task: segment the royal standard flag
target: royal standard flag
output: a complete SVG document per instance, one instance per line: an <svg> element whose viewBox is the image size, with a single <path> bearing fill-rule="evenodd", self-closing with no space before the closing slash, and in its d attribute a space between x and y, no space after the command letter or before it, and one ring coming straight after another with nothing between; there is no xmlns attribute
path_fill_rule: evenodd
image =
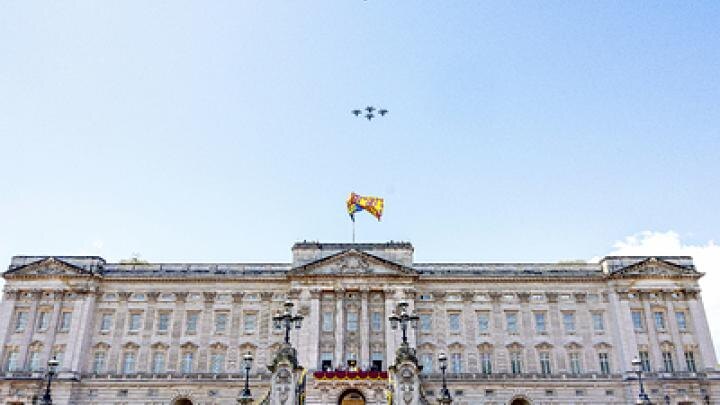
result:
<svg viewBox="0 0 720 405"><path fill-rule="evenodd" d="M354 214L363 210L368 212L374 216L380 221L384 207L384 199L375 197L364 197L352 192L346 201L348 213L353 221L355 221Z"/></svg>

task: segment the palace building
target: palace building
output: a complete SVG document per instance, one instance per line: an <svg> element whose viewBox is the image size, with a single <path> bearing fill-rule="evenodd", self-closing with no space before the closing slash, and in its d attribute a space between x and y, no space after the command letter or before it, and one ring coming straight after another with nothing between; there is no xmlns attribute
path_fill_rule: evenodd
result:
<svg viewBox="0 0 720 405"><path fill-rule="evenodd" d="M635 404L640 384L631 362L638 357L645 391L654 404L720 404L720 376L698 282L701 277L689 256L607 257L596 263L416 263L411 243L327 243L301 242L293 245L290 263L109 263L97 256L15 256L5 274L4 298L0 307L0 404L37 404L45 391L47 362L53 357L60 363L51 385L53 404L136 404L141 405L235 404L245 382L243 355L252 354L249 384L255 403L299 404L394 404L437 403L443 380L437 355L447 354L446 379L453 404ZM304 317L301 327L289 330L290 345L297 351L284 352L285 327L272 319L291 301L292 311ZM418 319L407 328L407 347L401 344L402 330L392 328L388 318L397 312L401 303ZM279 353L287 353L298 366L283 376ZM400 361L411 368L400 370ZM293 383L283 387L282 378Z"/></svg>

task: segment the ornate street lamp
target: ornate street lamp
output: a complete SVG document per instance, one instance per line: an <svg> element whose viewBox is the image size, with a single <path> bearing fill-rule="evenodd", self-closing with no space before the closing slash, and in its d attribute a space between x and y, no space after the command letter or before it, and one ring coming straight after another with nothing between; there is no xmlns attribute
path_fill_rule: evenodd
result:
<svg viewBox="0 0 720 405"><path fill-rule="evenodd" d="M279 312L272 318L274 322L275 327L278 328L285 327L285 344L290 346L290 331L294 325L295 329L300 329L302 325L302 320L305 318L301 315L293 315L292 312L293 303L288 300L284 305L285 309L284 312Z"/></svg>
<svg viewBox="0 0 720 405"><path fill-rule="evenodd" d="M447 386L446 376L447 362L447 357L445 353L441 352L438 357L439 362L442 375L442 388L440 394L438 398L438 403L445 405L448 405L452 403L452 398Z"/></svg>
<svg viewBox="0 0 720 405"><path fill-rule="evenodd" d="M638 357L634 357L632 361L632 365L635 370L634 370L638 377L639 385L639 392L638 399L635 403L639 405L651 404L649 397L645 392L642 380L642 362Z"/></svg>
<svg viewBox="0 0 720 405"><path fill-rule="evenodd" d="M48 361L47 380L47 384L45 392L41 400L41 405L52 405L51 390L51 386L52 378L55 374L58 366L59 366L59 362L54 355L53 358Z"/></svg>
<svg viewBox="0 0 720 405"><path fill-rule="evenodd" d="M397 330L399 324L402 331L402 345L407 347L407 330L409 325L413 328L417 328L419 317L413 313L414 314L409 314L407 310L408 308L408 302L400 302L398 306L399 315L394 310L389 318L392 330Z"/></svg>
<svg viewBox="0 0 720 405"><path fill-rule="evenodd" d="M237 401L240 404L246 405L251 403L253 399L251 393L249 385L249 372L252 367L253 359L251 352L247 352L243 357L242 363L245 370L245 384L241 394Z"/></svg>
<svg viewBox="0 0 720 405"><path fill-rule="evenodd" d="M664 400L666 405L670 405L671 401L671 399L669 395L669 394L666 393L664 396Z"/></svg>

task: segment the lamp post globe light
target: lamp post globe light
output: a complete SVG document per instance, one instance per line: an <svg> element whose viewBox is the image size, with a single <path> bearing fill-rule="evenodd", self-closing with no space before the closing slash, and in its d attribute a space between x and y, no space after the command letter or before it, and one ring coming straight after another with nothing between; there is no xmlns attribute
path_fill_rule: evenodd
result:
<svg viewBox="0 0 720 405"><path fill-rule="evenodd" d="M41 405L52 405L51 388L52 377L55 375L59 362L54 355L48 362L47 379L47 384L46 389L41 400Z"/></svg>
<svg viewBox="0 0 720 405"><path fill-rule="evenodd" d="M251 393L249 386L249 373L252 367L253 359L251 352L247 352L243 357L242 364L245 370L245 384L240 396L236 401L240 404L246 405L251 403L253 399Z"/></svg>
<svg viewBox="0 0 720 405"><path fill-rule="evenodd" d="M293 302L287 301L284 305L285 309L284 312L279 312L272 318L274 322L275 327L278 328L285 327L285 344L290 346L290 331L293 326L297 329L301 328L304 317L301 315L293 315L292 312Z"/></svg>
<svg viewBox="0 0 720 405"><path fill-rule="evenodd" d="M438 359L442 375L442 388L439 396L437 400L439 404L448 405L452 403L452 398L447 386L446 376L447 364L447 357L445 353L441 352L438 357Z"/></svg>
<svg viewBox="0 0 720 405"><path fill-rule="evenodd" d="M638 398L635 404L642 405L648 405L652 404L648 395L646 394L642 380L642 362L638 357L634 357L631 363L634 369L634 370L638 377L639 387L639 393Z"/></svg>
<svg viewBox="0 0 720 405"><path fill-rule="evenodd" d="M407 335L407 330L409 325L413 328L417 328L419 318L417 315L408 313L408 302L400 302L398 305L398 310L399 314L393 311L389 318L392 330L397 330L398 326L399 326L402 332L402 346L408 346Z"/></svg>

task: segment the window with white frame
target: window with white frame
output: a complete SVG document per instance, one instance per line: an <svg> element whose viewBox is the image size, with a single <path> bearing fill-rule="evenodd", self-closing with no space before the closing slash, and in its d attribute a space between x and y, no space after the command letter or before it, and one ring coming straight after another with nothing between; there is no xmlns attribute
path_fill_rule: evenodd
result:
<svg viewBox="0 0 720 405"><path fill-rule="evenodd" d="M219 352L211 353L210 370L211 372L217 374L224 372L225 357L224 353Z"/></svg>
<svg viewBox="0 0 720 405"><path fill-rule="evenodd" d="M575 313L573 312L563 312L562 317L563 315L563 325L566 333L574 333L576 329L575 326Z"/></svg>
<svg viewBox="0 0 720 405"><path fill-rule="evenodd" d="M487 312L478 312L477 316L478 322L478 332L482 334L488 333L490 324L489 317L489 313Z"/></svg>
<svg viewBox="0 0 720 405"><path fill-rule="evenodd" d="M421 332L430 332L432 329L432 315L427 313L421 313L420 315L419 313L420 326Z"/></svg>
<svg viewBox="0 0 720 405"><path fill-rule="evenodd" d="M582 369L581 354L578 352L570 352L569 354L570 372L573 374L580 374L582 373Z"/></svg>
<svg viewBox="0 0 720 405"><path fill-rule="evenodd" d="M123 374L131 374L135 373L136 361L136 354L134 351L124 352L123 358L123 362L122 367Z"/></svg>
<svg viewBox="0 0 720 405"><path fill-rule="evenodd" d="M688 372L697 372L696 364L695 359L695 355L693 351L685 351L684 354L686 363L686 367Z"/></svg>
<svg viewBox="0 0 720 405"><path fill-rule="evenodd" d="M423 368L422 373L426 374L434 372L433 371L433 355L429 353L422 353L420 357L420 361Z"/></svg>
<svg viewBox="0 0 720 405"><path fill-rule="evenodd" d="M518 331L518 319L517 312L506 312L506 329L508 333L517 333Z"/></svg>
<svg viewBox="0 0 720 405"><path fill-rule="evenodd" d="M170 315L172 315L168 312L160 312L158 315L158 319L157 328L158 332L163 333L164 333L168 332L170 323Z"/></svg>
<svg viewBox="0 0 720 405"><path fill-rule="evenodd" d="M448 327L450 331L456 333L460 332L461 325L460 318L460 314L458 313L448 313Z"/></svg>
<svg viewBox="0 0 720 405"><path fill-rule="evenodd" d="M638 310L632 310L631 313L632 320L634 329L637 331L642 331L645 329L642 311Z"/></svg>
<svg viewBox="0 0 720 405"><path fill-rule="evenodd" d="M518 350L514 350L510 352L510 368L512 374L522 374L522 353Z"/></svg>
<svg viewBox="0 0 720 405"><path fill-rule="evenodd" d="M534 314L535 324L535 328L536 332L540 333L544 333L547 331L546 324L546 313L544 312L535 312Z"/></svg>
<svg viewBox="0 0 720 405"><path fill-rule="evenodd" d="M166 354L164 351L158 350L153 353L152 362L152 373L165 373L165 364Z"/></svg>
<svg viewBox="0 0 720 405"><path fill-rule="evenodd" d="M371 315L371 330L374 332L378 332L382 331L382 314L379 312L372 312Z"/></svg>
<svg viewBox="0 0 720 405"><path fill-rule="evenodd" d="M651 370L651 365L650 361L649 352L645 350L641 350L640 352L639 350L639 357L641 364L641 370L644 372L650 372Z"/></svg>
<svg viewBox="0 0 720 405"><path fill-rule="evenodd" d="M687 320L686 313L683 311L677 311L676 314L676 322L680 331L686 331L687 329Z"/></svg>
<svg viewBox="0 0 720 405"><path fill-rule="evenodd" d="M100 326L100 331L103 332L108 332L111 330L112 324L112 314L108 313L104 313L101 315Z"/></svg>
<svg viewBox="0 0 720 405"><path fill-rule="evenodd" d="M30 352L29 363L29 370L32 371L40 371L41 368L40 363L40 355L41 355L40 351L36 349L37 350L33 350Z"/></svg>
<svg viewBox="0 0 720 405"><path fill-rule="evenodd" d="M215 314L215 333L217 334L221 334L225 332L227 327L227 321L228 317L227 313L223 312L220 312Z"/></svg>
<svg viewBox="0 0 720 405"><path fill-rule="evenodd" d="M17 332L24 332L27 326L28 316L28 312L26 311L17 311L15 315L15 324L14 331Z"/></svg>
<svg viewBox="0 0 720 405"><path fill-rule="evenodd" d="M665 316L664 312L660 311L655 311L654 314L655 326L657 330L665 330L665 324L666 326L665 320Z"/></svg>
<svg viewBox="0 0 720 405"><path fill-rule="evenodd" d="M48 311L42 311L38 313L38 318L37 325L38 331L43 331L47 330L49 326L50 314Z"/></svg>
<svg viewBox="0 0 720 405"><path fill-rule="evenodd" d="M246 313L244 316L244 332L247 333L254 333L256 329L256 325L257 315L254 313Z"/></svg>
<svg viewBox="0 0 720 405"><path fill-rule="evenodd" d="M662 352L663 365L664 369L663 371L667 373L671 373L674 372L674 367L672 354L673 353L669 350Z"/></svg>
<svg viewBox="0 0 720 405"><path fill-rule="evenodd" d="M197 333L197 328L199 316L199 313L195 311L190 312L189 310L186 315L186 329L185 327L186 334L193 334Z"/></svg>
<svg viewBox="0 0 720 405"><path fill-rule="evenodd" d="M487 351L482 351L479 356L480 366L481 372L484 374L492 374L492 356L491 352Z"/></svg>
<svg viewBox="0 0 720 405"><path fill-rule="evenodd" d="M609 357L607 352L599 352L598 355L600 372L603 374L610 374L610 368Z"/></svg>
<svg viewBox="0 0 720 405"><path fill-rule="evenodd" d="M603 313L601 312L593 312L592 314L592 318L593 328L595 332L601 332L605 330L604 319Z"/></svg>
<svg viewBox="0 0 720 405"><path fill-rule="evenodd" d="M322 313L322 331L325 332L332 332L334 328L333 325L333 313L328 311Z"/></svg>
<svg viewBox="0 0 720 405"><path fill-rule="evenodd" d="M450 368L452 373L461 373L462 371L462 357L461 353L451 353L450 360Z"/></svg>
<svg viewBox="0 0 720 405"><path fill-rule="evenodd" d="M56 359L58 363L58 370L63 364L64 360L65 346L63 345L58 345L53 352L52 357Z"/></svg>
<svg viewBox="0 0 720 405"><path fill-rule="evenodd" d="M66 332L70 330L72 317L72 313L73 312L65 311L61 313L59 327L59 331L62 332Z"/></svg>
<svg viewBox="0 0 720 405"><path fill-rule="evenodd" d="M348 312L347 315L347 322L346 326L347 330L353 332L358 330L358 313L356 312Z"/></svg>
<svg viewBox="0 0 720 405"><path fill-rule="evenodd" d="M186 374L188 373L192 373L194 368L194 353L190 351L187 351L182 354L181 371Z"/></svg>
<svg viewBox="0 0 720 405"><path fill-rule="evenodd" d="M18 362L19 358L19 354L17 350L13 350L7 353L6 368L5 366L6 371L11 372L17 371L19 368L19 364Z"/></svg>
<svg viewBox="0 0 720 405"><path fill-rule="evenodd" d="M539 354L539 359L540 369L541 373L546 375L551 374L551 368L550 353L547 351L541 351Z"/></svg>
<svg viewBox="0 0 720 405"><path fill-rule="evenodd" d="M92 368L94 374L99 374L105 372L106 364L106 352L103 350L98 350L94 352Z"/></svg>
<svg viewBox="0 0 720 405"><path fill-rule="evenodd" d="M131 332L137 332L139 331L141 327L142 317L142 313L138 312L134 312L130 314L128 330Z"/></svg>

